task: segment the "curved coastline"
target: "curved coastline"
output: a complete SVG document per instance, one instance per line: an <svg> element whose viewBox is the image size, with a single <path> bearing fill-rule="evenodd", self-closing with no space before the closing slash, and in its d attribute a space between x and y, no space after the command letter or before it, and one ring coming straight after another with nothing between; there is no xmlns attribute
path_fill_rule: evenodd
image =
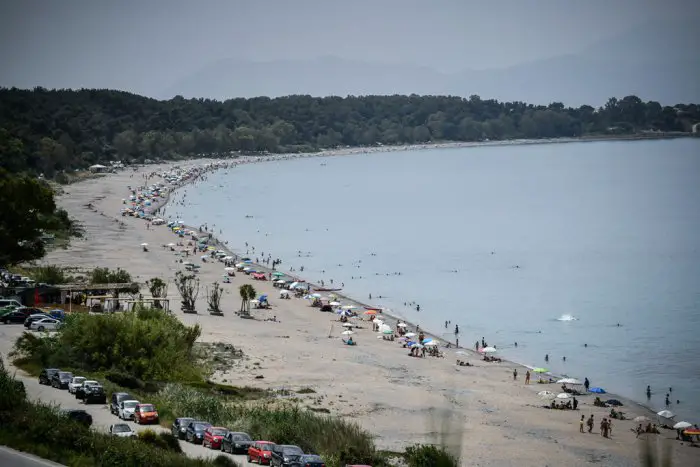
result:
<svg viewBox="0 0 700 467"><path fill-rule="evenodd" d="M212 173L213 171L233 169L238 165L243 164L271 162L309 157L327 157L345 155L365 154L371 152L388 152L410 150L437 149L446 149L456 147L465 147L495 145L505 145L498 141L493 144L479 144L465 145L448 143L431 145L401 146L382 148L377 148L373 151L367 151L363 148L352 148L324 153L259 156L246 156L244 160L216 159L208 163L219 163L223 165L203 171L200 175ZM432 329L421 327L426 336L445 343L449 343L449 348L443 345L441 349L450 358L459 358L457 351L466 352L467 357L481 359L483 355L468 347L457 347L454 340L445 339L442 334ZM644 413L654 420L657 416L656 412L652 407L645 405L643 401L633 399L613 393L607 391L606 399L619 399L628 407ZM175 193L186 186L206 182L206 178L198 177L181 184L174 186L163 203L153 207L154 212L165 208ZM221 240L212 232L208 232L211 236L211 241L214 245L230 254L242 255L246 251L238 246L231 246ZM416 324L395 314L386 308L382 315L385 322L394 329L399 320L405 322L410 328L415 329ZM345 302L356 306L361 309L374 306L339 292L332 292ZM536 367L515 360L503 358L503 365L518 369L520 373ZM534 140L512 144L552 144L559 143L580 142L580 139L568 139L564 141L550 141ZM321 285L308 280L296 272L284 272L285 276L309 283L314 288L319 288ZM550 372L546 375L555 380L567 377L577 377L571 374L558 374ZM276 270L262 264L254 262L256 269L268 273ZM190 160L193 166L202 165L202 160ZM186 225L190 230L197 230L198 227Z"/></svg>

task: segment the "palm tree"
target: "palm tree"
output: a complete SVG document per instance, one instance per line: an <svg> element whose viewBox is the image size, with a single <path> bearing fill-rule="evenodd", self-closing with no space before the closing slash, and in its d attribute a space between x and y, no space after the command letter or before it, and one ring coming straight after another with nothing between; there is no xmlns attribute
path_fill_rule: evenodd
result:
<svg viewBox="0 0 700 467"><path fill-rule="evenodd" d="M242 299L240 312L242 313L250 314L250 301L256 297L257 293L253 286L249 284L244 284L239 287L239 292Z"/></svg>

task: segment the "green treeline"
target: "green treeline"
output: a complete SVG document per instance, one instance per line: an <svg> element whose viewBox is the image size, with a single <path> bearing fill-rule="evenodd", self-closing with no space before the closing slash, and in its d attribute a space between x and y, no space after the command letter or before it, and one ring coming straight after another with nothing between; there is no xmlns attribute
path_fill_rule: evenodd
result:
<svg viewBox="0 0 700 467"><path fill-rule="evenodd" d="M411 96L315 97L299 95L276 98L238 98L221 102L208 99L185 99L179 96L165 102L120 91L106 90L25 90L0 88L0 166L11 172L27 171L51 177L60 172L114 160L129 162L150 159L168 159L234 151L253 152L304 152L341 146L366 146L380 144L407 144L434 141L477 141L528 138L576 137L590 135L633 134L649 130L668 132L690 131L690 126L700 120L700 106L694 104L665 107L656 102L644 102L636 96L609 99L600 109L589 106L569 108L560 103L540 106L518 102L501 102L473 96L466 98L447 96Z"/></svg>

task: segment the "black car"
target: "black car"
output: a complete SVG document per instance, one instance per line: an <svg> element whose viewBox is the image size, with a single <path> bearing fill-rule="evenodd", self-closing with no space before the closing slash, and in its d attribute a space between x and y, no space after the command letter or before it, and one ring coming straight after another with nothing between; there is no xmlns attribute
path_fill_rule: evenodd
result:
<svg viewBox="0 0 700 467"><path fill-rule="evenodd" d="M103 387L100 385L95 386L90 386L85 389L83 398L83 402L86 404L96 403L101 404L106 404L107 400L107 397Z"/></svg>
<svg viewBox="0 0 700 467"><path fill-rule="evenodd" d="M187 426L190 422L194 420L193 418L188 418L176 418L171 427L171 434L181 440L185 439L186 429L187 431Z"/></svg>
<svg viewBox="0 0 700 467"><path fill-rule="evenodd" d="M20 324L24 323L30 313L23 311L13 311L9 313L2 316L2 322L5 324Z"/></svg>
<svg viewBox="0 0 700 467"><path fill-rule="evenodd" d="M68 389L68 385L69 385L73 378L73 374L70 372L59 371L51 376L51 386L58 389Z"/></svg>
<svg viewBox="0 0 700 467"><path fill-rule="evenodd" d="M110 412L114 415L118 415L119 405L122 401L127 400L138 400L128 393L124 392L116 392L111 394L111 399L109 409L110 407Z"/></svg>
<svg viewBox="0 0 700 467"><path fill-rule="evenodd" d="M305 454L300 447L293 445L273 445L271 451L270 467L289 467L301 456Z"/></svg>
<svg viewBox="0 0 700 467"><path fill-rule="evenodd" d="M197 444L202 444L205 430L212 425L208 422L204 421L193 420L188 423L185 434L185 440L192 443Z"/></svg>
<svg viewBox="0 0 700 467"><path fill-rule="evenodd" d="M230 454L240 453L244 454L247 453L249 446L254 442L248 434L243 432L229 432L224 437L221 443L221 450Z"/></svg>
<svg viewBox="0 0 700 467"><path fill-rule="evenodd" d="M81 386L76 389L75 394L76 399L80 400L84 399L86 395L86 391L89 391L90 387L100 386L98 382L94 380L85 380Z"/></svg>
<svg viewBox="0 0 700 467"><path fill-rule="evenodd" d="M49 368L47 369L43 369L40 374L39 377L39 384L50 385L54 376L54 375L58 374L61 370L53 368Z"/></svg>
<svg viewBox="0 0 700 467"><path fill-rule="evenodd" d="M297 458L293 463L289 464L294 467L325 467L325 462L320 456L312 454L306 454Z"/></svg>
<svg viewBox="0 0 700 467"><path fill-rule="evenodd" d="M92 416L84 410L67 409L62 413L70 419L74 420L85 425L89 427L92 425L93 421Z"/></svg>

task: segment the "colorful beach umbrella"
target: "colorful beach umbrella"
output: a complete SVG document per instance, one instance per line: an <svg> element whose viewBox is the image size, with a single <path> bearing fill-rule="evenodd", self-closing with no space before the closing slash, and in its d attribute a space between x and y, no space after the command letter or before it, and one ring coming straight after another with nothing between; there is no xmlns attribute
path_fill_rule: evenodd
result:
<svg viewBox="0 0 700 467"><path fill-rule="evenodd" d="M366 315L376 315L377 313L376 311L372 310L368 310L363 313Z"/></svg>
<svg viewBox="0 0 700 467"><path fill-rule="evenodd" d="M545 368L534 368L532 371L535 373L547 373L549 370Z"/></svg>
<svg viewBox="0 0 700 467"><path fill-rule="evenodd" d="M688 429L683 432L685 435L696 436L700 436L700 429Z"/></svg>

